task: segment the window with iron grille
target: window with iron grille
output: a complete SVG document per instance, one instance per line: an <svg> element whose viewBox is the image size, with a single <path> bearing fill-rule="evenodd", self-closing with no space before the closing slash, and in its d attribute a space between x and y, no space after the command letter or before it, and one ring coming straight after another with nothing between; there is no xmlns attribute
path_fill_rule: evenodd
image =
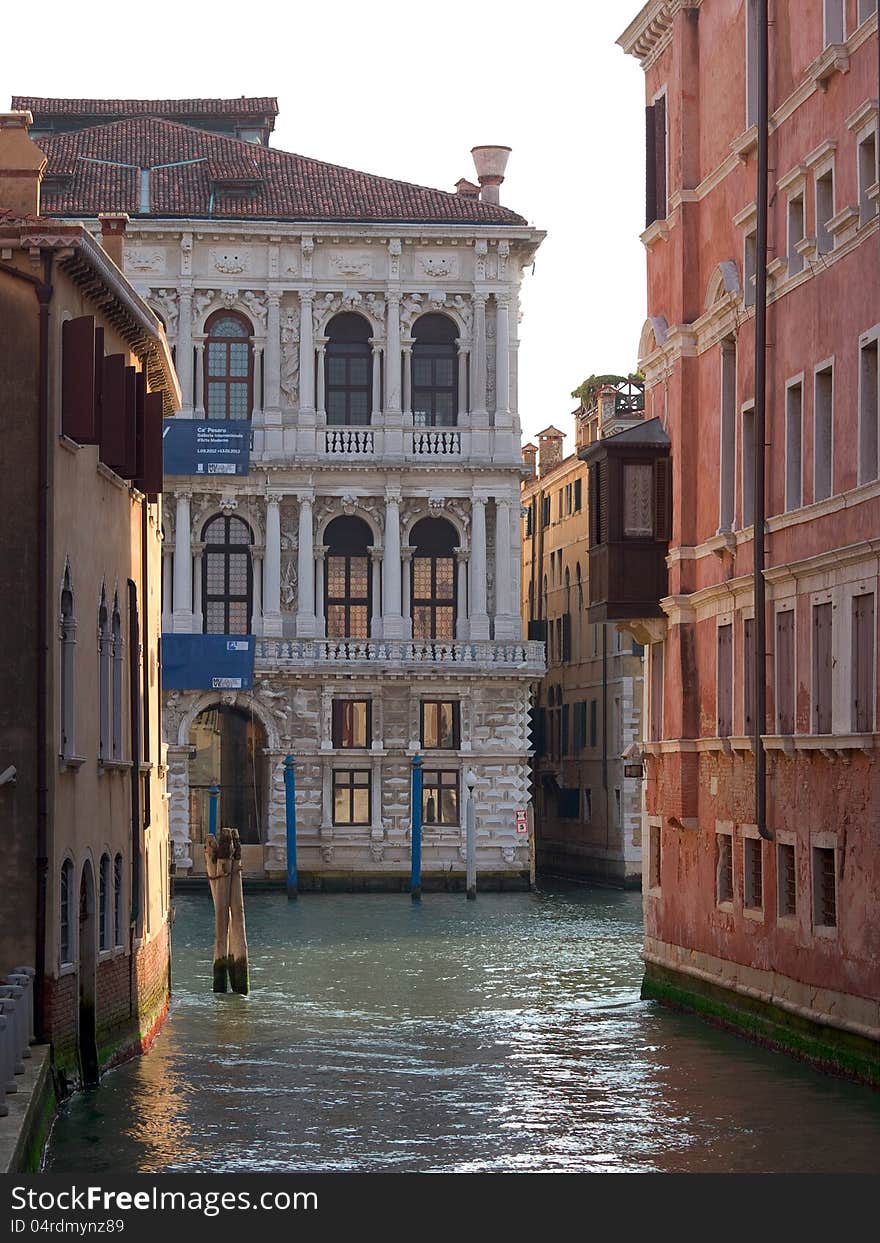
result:
<svg viewBox="0 0 880 1243"><path fill-rule="evenodd" d="M371 700L357 700L339 699L332 702L333 747L338 749L355 748L367 748L371 746Z"/></svg>
<svg viewBox="0 0 880 1243"><path fill-rule="evenodd" d="M109 939L110 930L109 925L110 912L109 908L110 900L110 856L105 852L101 858L99 868L99 949L103 951L110 948Z"/></svg>
<svg viewBox="0 0 880 1243"><path fill-rule="evenodd" d="M117 947L123 944L123 858L121 853L117 853L114 859L113 876L114 922L114 943Z"/></svg>
<svg viewBox="0 0 880 1243"><path fill-rule="evenodd" d="M716 900L718 904L733 902L733 852L732 835L728 833L716 833Z"/></svg>
<svg viewBox="0 0 880 1243"><path fill-rule="evenodd" d="M423 774L423 824L428 825L455 826L460 824L459 805L459 775L457 771L449 770L425 770Z"/></svg>
<svg viewBox="0 0 880 1243"><path fill-rule="evenodd" d="M797 912L797 885L795 845L786 843L777 843L777 890L778 912L779 917L794 917Z"/></svg>
<svg viewBox="0 0 880 1243"><path fill-rule="evenodd" d="M204 368L205 404L207 417L222 419L249 419L253 405L252 391L253 377L252 325L242 316L234 312L218 312L210 318L206 327L206 342Z"/></svg>
<svg viewBox="0 0 880 1243"><path fill-rule="evenodd" d="M73 961L73 928L72 924L73 906L73 863L68 858L62 865L60 879L60 956L62 965Z"/></svg>
<svg viewBox="0 0 880 1243"><path fill-rule="evenodd" d="M333 825L365 826L370 824L371 774L368 770L333 770Z"/></svg>
<svg viewBox="0 0 880 1243"><path fill-rule="evenodd" d="M205 633L249 634L252 611L252 559L251 554L252 534L247 524L237 517L219 516L207 522L203 535L205 546L202 562L203 610L203 629Z"/></svg>
<svg viewBox="0 0 880 1243"><path fill-rule="evenodd" d="M426 749L458 749L460 744L460 703L456 701L422 701L420 708L421 716L420 733L422 747Z"/></svg>
<svg viewBox="0 0 880 1243"><path fill-rule="evenodd" d="M661 884L661 826L652 824L649 828L649 888L659 888Z"/></svg>
<svg viewBox="0 0 880 1243"><path fill-rule="evenodd" d="M813 871L813 922L815 926L834 927L837 923L835 848L812 847Z"/></svg>
<svg viewBox="0 0 880 1243"><path fill-rule="evenodd" d="M760 910L763 905L762 842L759 838L745 837L743 841L744 859L744 888L743 903L745 908Z"/></svg>

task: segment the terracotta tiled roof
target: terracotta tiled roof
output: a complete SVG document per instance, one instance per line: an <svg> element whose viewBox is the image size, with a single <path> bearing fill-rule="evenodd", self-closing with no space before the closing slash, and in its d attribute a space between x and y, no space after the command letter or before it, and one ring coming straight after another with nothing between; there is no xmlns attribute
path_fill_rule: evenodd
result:
<svg viewBox="0 0 880 1243"><path fill-rule="evenodd" d="M143 117L35 139L49 159L42 195L42 210L49 215L95 216L100 211L127 211L132 217L141 215L141 170L150 169L150 216L165 217L288 220L346 220L524 225L525 219L506 208L464 196L373 175L156 118ZM259 183L245 192L228 188L228 182L242 179L258 177Z"/></svg>
<svg viewBox="0 0 880 1243"><path fill-rule="evenodd" d="M267 115L277 116L278 111L277 97L244 97L227 99L113 100L18 96L12 98L12 110L29 110L37 117L110 117L117 118L145 116Z"/></svg>

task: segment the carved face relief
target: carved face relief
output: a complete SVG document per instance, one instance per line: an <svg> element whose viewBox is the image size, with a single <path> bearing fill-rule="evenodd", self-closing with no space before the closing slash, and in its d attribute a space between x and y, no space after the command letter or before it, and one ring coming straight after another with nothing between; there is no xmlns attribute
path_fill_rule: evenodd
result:
<svg viewBox="0 0 880 1243"><path fill-rule="evenodd" d="M128 246L125 251L124 265L127 272L137 273L159 272L164 270L165 264L164 250L157 248L136 247Z"/></svg>
<svg viewBox="0 0 880 1243"><path fill-rule="evenodd" d="M243 273L251 271L251 257L248 251L241 249L214 248L209 252L211 264L218 273L229 275Z"/></svg>
<svg viewBox="0 0 880 1243"><path fill-rule="evenodd" d="M371 256L356 253L340 252L329 255L329 265L331 273L347 277L370 279L372 275L373 267Z"/></svg>
<svg viewBox="0 0 880 1243"><path fill-rule="evenodd" d="M457 276L458 265L456 256L439 254L419 255L417 263L421 274L434 278L445 278Z"/></svg>

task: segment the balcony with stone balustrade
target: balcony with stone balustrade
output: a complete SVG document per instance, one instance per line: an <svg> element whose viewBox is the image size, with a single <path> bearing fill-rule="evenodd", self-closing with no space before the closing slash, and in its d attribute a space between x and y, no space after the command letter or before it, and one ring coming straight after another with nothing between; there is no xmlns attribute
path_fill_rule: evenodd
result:
<svg viewBox="0 0 880 1243"><path fill-rule="evenodd" d="M256 642L255 667L257 673L312 670L325 676L330 672L374 671L408 677L418 673L494 674L539 679L545 673L545 650L543 642L491 640L458 641L434 640L310 639L258 638Z"/></svg>

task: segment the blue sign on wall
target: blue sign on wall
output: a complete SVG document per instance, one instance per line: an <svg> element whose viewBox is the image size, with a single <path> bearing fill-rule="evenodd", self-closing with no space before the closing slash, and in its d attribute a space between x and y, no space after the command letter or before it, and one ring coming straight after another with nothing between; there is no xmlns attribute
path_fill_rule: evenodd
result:
<svg viewBox="0 0 880 1243"><path fill-rule="evenodd" d="M249 420L194 419L172 418L163 421L163 462L165 475L248 475L251 425Z"/></svg>
<svg viewBox="0 0 880 1243"><path fill-rule="evenodd" d="M162 634L162 672L163 688L167 690L245 690L252 689L253 679L255 644L254 637L219 634Z"/></svg>

